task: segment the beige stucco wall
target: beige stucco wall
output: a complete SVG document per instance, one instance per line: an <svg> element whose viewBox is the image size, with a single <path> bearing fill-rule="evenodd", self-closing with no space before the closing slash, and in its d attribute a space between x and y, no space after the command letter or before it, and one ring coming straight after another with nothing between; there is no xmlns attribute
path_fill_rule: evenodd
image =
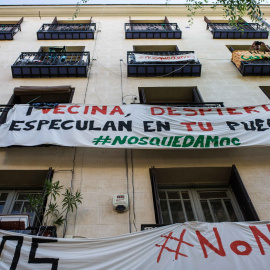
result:
<svg viewBox="0 0 270 270"><path fill-rule="evenodd" d="M13 91L13 87L24 85L38 85L42 86L65 85L71 85L76 88L73 103L83 103L86 95L85 103L100 105L121 105L121 86L120 59L123 59L122 69L123 73L123 95L138 95L138 87L149 86L197 86L206 102L224 102L225 106L255 105L270 102L258 86L270 85L269 77L242 77L230 61L231 54L225 45L232 44L251 44L254 40L213 40L210 32L206 30L206 24L201 16L194 17L194 26L188 27L188 17L176 14L168 16L169 22L177 22L183 33L181 40L124 40L124 23L128 21L128 14L120 16L110 16L107 9L105 15L101 13L92 20L100 31L95 40L79 40L37 41L36 32L43 23L50 23L54 17L25 17L22 26L22 32L17 33L13 41L0 41L0 80L1 84L0 99L0 104L7 103ZM129 233L129 216L132 224L134 218L133 211L122 214L114 212L111 205L113 194L127 193L127 181L125 159L125 150L113 149L74 148L58 147L30 147L26 148L6 148L0 149L0 170L38 169L46 169L51 166L55 170L54 181L59 180L67 187L73 182L74 189L81 189L83 196L83 203L75 214L70 215L68 221L67 234L86 237L102 237ZM140 230L140 223L155 223L149 171L150 166L165 167L231 166L235 163L260 218L264 220L270 220L270 200L268 187L270 183L269 148L237 148L239 149L187 150L133 150L134 170L135 212L137 229ZM33 79L12 79L10 67L22 51L37 51L40 46L51 46L86 46L85 51L90 51L93 58L89 82L87 78L55 78ZM180 50L194 50L202 65L202 75L198 78L126 78L126 51L132 50L133 45L159 45L157 44L177 45ZM130 201L132 207L132 188L131 151L128 149L129 171L128 169ZM128 96L123 99L127 104L132 102L132 97ZM75 171L73 179L71 174L75 154ZM131 229L135 232L135 226L131 224ZM209 13L210 18L223 18L220 16L212 17ZM152 15L153 20L161 17ZM89 19L90 15L79 19Z"/></svg>

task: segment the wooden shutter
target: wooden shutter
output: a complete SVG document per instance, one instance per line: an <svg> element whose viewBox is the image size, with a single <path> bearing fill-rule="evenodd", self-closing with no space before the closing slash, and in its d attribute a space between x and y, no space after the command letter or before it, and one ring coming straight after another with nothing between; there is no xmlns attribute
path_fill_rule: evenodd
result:
<svg viewBox="0 0 270 270"><path fill-rule="evenodd" d="M239 174L235 166L233 164L230 182L230 186L231 186L239 205L239 206L246 221L259 221L259 218L254 207L250 198L247 192Z"/></svg>
<svg viewBox="0 0 270 270"><path fill-rule="evenodd" d="M147 98L146 100L145 92L143 88L140 88L139 97L140 95L140 103L145 104L147 103Z"/></svg>
<svg viewBox="0 0 270 270"><path fill-rule="evenodd" d="M34 221L34 227L35 227L42 226L40 225L38 220L40 220L41 223L43 219L43 215L45 211L47 202L47 196L46 196L43 202L43 205L41 213L39 213L39 218ZM46 179L50 181L52 181L52 179L54 171L53 172L52 167L50 167L47 174ZM45 187L43 187L42 197L43 196L44 196L45 191Z"/></svg>
<svg viewBox="0 0 270 270"><path fill-rule="evenodd" d="M163 224L162 212L161 211L160 201L158 191L158 189L156 177L155 167L151 167L153 168L150 168L150 174L152 187L152 191L154 206L156 222L156 224Z"/></svg>
<svg viewBox="0 0 270 270"><path fill-rule="evenodd" d="M202 97L198 91L197 87L195 87L192 89L193 95L193 102L195 103L199 103L203 102L203 98Z"/></svg>
<svg viewBox="0 0 270 270"><path fill-rule="evenodd" d="M52 24L58 24L57 19L57 18L56 16L52 22Z"/></svg>

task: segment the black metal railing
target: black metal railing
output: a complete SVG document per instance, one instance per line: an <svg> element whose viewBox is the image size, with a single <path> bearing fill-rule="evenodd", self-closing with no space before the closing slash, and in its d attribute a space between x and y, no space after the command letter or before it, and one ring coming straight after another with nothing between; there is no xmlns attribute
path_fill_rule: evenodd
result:
<svg viewBox="0 0 270 270"><path fill-rule="evenodd" d="M14 78L33 77L59 77L63 76L72 77L86 77L88 68L90 63L90 52L63 52L59 53L55 52L22 52L15 62L12 66L12 73Z"/></svg>
<svg viewBox="0 0 270 270"><path fill-rule="evenodd" d="M181 37L182 32L178 26L177 23L125 23L125 27L126 39L133 39L140 38L138 39L155 38L160 38L164 39L168 38L175 39L180 39Z"/></svg>
<svg viewBox="0 0 270 270"><path fill-rule="evenodd" d="M175 56L189 54L193 53L194 55L194 51L153 51L149 52L151 51L128 51L127 54L127 63L130 64L140 64L144 62L136 62L135 55L142 54L148 55L152 55L164 57L169 56ZM181 63L200 63L198 59L197 60L193 60L181 61ZM179 63L179 61L171 61L167 62L165 61L161 64L165 64L169 65L173 63ZM148 61L144 63L148 63L147 64L161 63L160 61L158 61L148 62Z"/></svg>
<svg viewBox="0 0 270 270"><path fill-rule="evenodd" d="M21 31L21 27L19 23L17 24L0 24L0 40L13 40L13 36L19 31Z"/></svg>
<svg viewBox="0 0 270 270"><path fill-rule="evenodd" d="M135 54L141 54L162 56L167 57L165 56L183 55L187 54L194 53L194 51L165 51L167 52L155 51L151 52L147 51L128 51L127 53L128 73L128 77L152 77L161 76L163 77L168 76L172 77L195 76L200 76L201 72L201 64L198 59L194 60L178 61L167 61L140 62L136 62Z"/></svg>
<svg viewBox="0 0 270 270"><path fill-rule="evenodd" d="M262 59L263 60L245 61L241 61L241 64L239 69L240 73L244 76L270 76L270 60Z"/></svg>
<svg viewBox="0 0 270 270"><path fill-rule="evenodd" d="M255 23L238 23L234 25L235 24L223 23L207 23L207 27L213 35L213 38L219 39L226 38L242 38L247 39L260 38L264 39L265 37L267 40L269 32L260 25L261 24Z"/></svg>
<svg viewBox="0 0 270 270"><path fill-rule="evenodd" d="M146 102L148 103L142 103L145 105L151 105L156 106L154 105L161 106L179 107L224 107L224 103L222 102L199 102L181 103L183 102L175 103L150 103Z"/></svg>
<svg viewBox="0 0 270 270"><path fill-rule="evenodd" d="M83 24L78 23L74 24L43 24L37 33L37 37L39 40L60 39L94 39L94 33L96 30L96 24L94 23L81 23Z"/></svg>

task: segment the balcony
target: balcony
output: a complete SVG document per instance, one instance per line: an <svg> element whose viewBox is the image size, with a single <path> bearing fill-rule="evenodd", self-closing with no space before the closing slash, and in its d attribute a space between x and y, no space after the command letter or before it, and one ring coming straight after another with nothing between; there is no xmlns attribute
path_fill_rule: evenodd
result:
<svg viewBox="0 0 270 270"><path fill-rule="evenodd" d="M125 23L125 38L128 39L181 39L182 33L182 32L178 26L177 23Z"/></svg>
<svg viewBox="0 0 270 270"><path fill-rule="evenodd" d="M256 23L248 23L242 19L238 20L236 23L236 25L232 25L224 20L217 21L213 20L209 20L206 16L204 19L207 24L207 28L212 34L214 39L268 39L269 32L263 28L260 24Z"/></svg>
<svg viewBox="0 0 270 270"><path fill-rule="evenodd" d="M201 76L201 64L195 55L196 60L187 60L185 61L181 60L181 62L177 60L175 61L172 60L174 58L183 58L187 57L186 55L194 54L195 51L151 51L153 52L145 51L127 51L127 61L128 77L182 77L186 76L188 77L197 76ZM138 61L139 58L144 56L154 58L165 59L164 61L160 60L160 61L144 61L142 60ZM171 60L167 61L169 57Z"/></svg>
<svg viewBox="0 0 270 270"><path fill-rule="evenodd" d="M21 54L12 66L11 66L13 78L27 78L50 77L87 77L87 73L89 68L90 60L90 52L30 52L22 52Z"/></svg>
<svg viewBox="0 0 270 270"><path fill-rule="evenodd" d="M23 18L22 18L18 21L0 21L0 40L13 40L13 36L18 32L21 31L21 23L23 22Z"/></svg>
<svg viewBox="0 0 270 270"><path fill-rule="evenodd" d="M239 46L241 45L227 45L227 46L232 53L232 58L231 60L232 62L243 76L270 76L270 52L266 51L255 51L251 52L248 47L251 47L246 45Z"/></svg>
<svg viewBox="0 0 270 270"><path fill-rule="evenodd" d="M94 39L94 35L96 28L96 24L94 23L75 23L69 24L65 23L67 24L43 24L41 28L38 30L37 35L37 39L40 40L50 40L69 39Z"/></svg>

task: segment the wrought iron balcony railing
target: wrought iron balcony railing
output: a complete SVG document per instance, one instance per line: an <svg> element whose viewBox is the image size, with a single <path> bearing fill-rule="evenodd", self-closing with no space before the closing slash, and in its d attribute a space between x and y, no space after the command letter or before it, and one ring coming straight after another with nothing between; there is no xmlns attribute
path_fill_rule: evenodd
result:
<svg viewBox="0 0 270 270"><path fill-rule="evenodd" d="M156 106L154 105L161 106L180 107L224 107L224 103L222 102L196 102L184 103L178 102L180 103L142 103L146 105L151 105Z"/></svg>
<svg viewBox="0 0 270 270"><path fill-rule="evenodd" d="M136 54L157 55L167 57L165 56L183 55L187 54L194 53L194 51L169 51L163 52L159 51L157 52L153 51L153 52L146 51L144 52L140 51L136 52L132 51L127 52L128 73L128 77L158 77L156 76L165 77L172 77L195 76L201 76L201 63L197 60L190 60L178 62L179 61L171 62L173 61L168 62L164 61L165 62L136 62L135 55Z"/></svg>
<svg viewBox="0 0 270 270"><path fill-rule="evenodd" d="M12 66L11 66L13 78L18 78L51 77L87 77L87 74L90 62L90 52L64 52L60 53L52 52L22 52L21 54Z"/></svg>
<svg viewBox="0 0 270 270"><path fill-rule="evenodd" d="M0 40L13 40L13 36L19 31L21 31L21 27L20 24L0 24Z"/></svg>
<svg viewBox="0 0 270 270"><path fill-rule="evenodd" d="M256 60L252 61L241 61L241 64L239 69L240 73L244 76L270 76L270 60Z"/></svg>
<svg viewBox="0 0 270 270"><path fill-rule="evenodd" d="M125 23L125 38L128 39L181 39L182 32L178 26L177 23Z"/></svg>
<svg viewBox="0 0 270 270"><path fill-rule="evenodd" d="M256 23L238 23L235 25L231 25L228 23L207 23L207 28L212 34L214 39L256 39L254 38L263 39L267 39L268 37L269 32L263 28L260 24Z"/></svg>
<svg viewBox="0 0 270 270"><path fill-rule="evenodd" d="M96 24L94 23L76 23L72 24L43 24L37 33L37 39L40 40L49 40L68 39L94 39L94 34L96 30Z"/></svg>

